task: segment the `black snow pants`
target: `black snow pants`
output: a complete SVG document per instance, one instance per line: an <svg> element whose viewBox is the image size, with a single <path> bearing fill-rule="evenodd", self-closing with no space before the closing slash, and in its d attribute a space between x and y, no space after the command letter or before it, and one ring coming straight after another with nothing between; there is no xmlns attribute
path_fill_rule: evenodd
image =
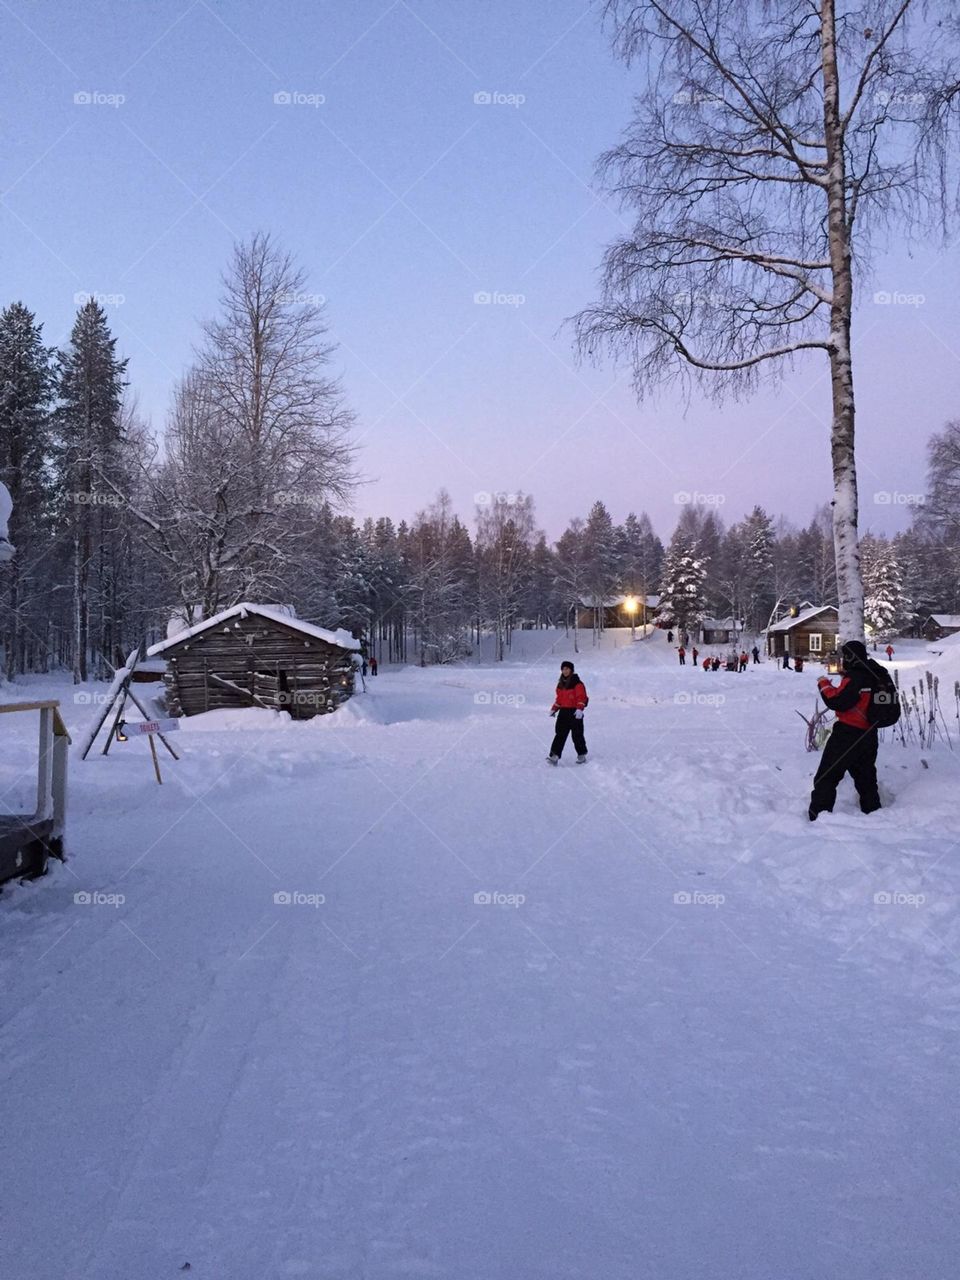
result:
<svg viewBox="0 0 960 1280"><path fill-rule="evenodd" d="M815 812L832 811L836 797L838 786L846 773L850 774L859 796L861 810L866 814L881 808L877 779L876 764L878 744L877 729L863 731L837 721L824 747L820 764L815 776L810 805Z"/></svg>
<svg viewBox="0 0 960 1280"><path fill-rule="evenodd" d="M579 756L587 754L584 731L584 723L582 719L577 719L573 709L562 708L556 714L556 731L551 747L551 754L558 757L562 755L563 749L568 736L572 732L574 746Z"/></svg>

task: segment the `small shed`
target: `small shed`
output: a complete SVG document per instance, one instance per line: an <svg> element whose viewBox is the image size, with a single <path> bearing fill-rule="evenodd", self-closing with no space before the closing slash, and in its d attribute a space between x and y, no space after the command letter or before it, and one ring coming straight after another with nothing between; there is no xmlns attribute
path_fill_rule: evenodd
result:
<svg viewBox="0 0 960 1280"><path fill-rule="evenodd" d="M767 629L767 650L770 657L782 658L784 654L805 659L824 660L829 651L840 648L838 607L832 606L809 606L802 609L794 616L788 616L773 624Z"/></svg>
<svg viewBox="0 0 960 1280"><path fill-rule="evenodd" d="M954 614L939 613L930 615L924 622L921 629L924 637L929 641L936 641L955 634L960 633L960 615Z"/></svg>
<svg viewBox="0 0 960 1280"><path fill-rule="evenodd" d="M324 630L264 604L240 603L148 649L147 658L162 658L166 664L165 679L168 712L174 716L189 716L216 709L256 706L285 710L295 719L305 719L334 710L354 693L355 657L360 651L360 644L349 632Z"/></svg>
<svg viewBox="0 0 960 1280"><path fill-rule="evenodd" d="M716 618L704 617L699 625L700 633L700 642L704 645L718 645L737 644L745 626L743 619L737 619L730 616L723 618Z"/></svg>

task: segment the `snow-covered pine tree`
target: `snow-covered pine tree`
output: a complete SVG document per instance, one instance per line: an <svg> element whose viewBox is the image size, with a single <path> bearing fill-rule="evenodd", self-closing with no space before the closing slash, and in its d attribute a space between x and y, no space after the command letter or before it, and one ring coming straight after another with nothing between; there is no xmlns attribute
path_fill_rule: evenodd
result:
<svg viewBox="0 0 960 1280"><path fill-rule="evenodd" d="M17 302L0 311L0 480L6 485L14 504L7 535L19 554L3 568L0 582L3 604L2 639L4 650L4 669L8 680L27 669L27 642L38 658L41 650L46 657L47 629L44 619L49 616L49 594L43 590L53 566L44 562L44 550L52 544L47 518L50 487L48 465L51 449L51 407L55 386L52 349L43 346L42 326L22 303Z"/></svg>
<svg viewBox="0 0 960 1280"><path fill-rule="evenodd" d="M654 531L648 513L642 512L639 518L631 511L617 531L620 557L620 587L625 592L639 597L642 607L637 614L637 621L644 622L646 613L646 596L653 594L660 580L664 558L664 547Z"/></svg>
<svg viewBox="0 0 960 1280"><path fill-rule="evenodd" d="M599 500L592 505L583 529L583 564L589 601L593 611L594 632L597 636L604 628L604 603L615 588L620 576L620 558L618 541L612 519L605 505Z"/></svg>
<svg viewBox="0 0 960 1280"><path fill-rule="evenodd" d="M94 639L98 649L98 663L113 653L108 633L109 615L103 607L111 576L116 570L116 533L120 518L110 483L123 475L121 402L127 361L116 358L116 340L111 334L104 309L93 298L79 308L66 350L59 355L59 404L55 416L58 440L58 495L62 524L72 540L73 602L73 667L75 683L88 679L88 658ZM91 603L100 610L101 624L97 637L91 635ZM99 598L91 602L91 580L98 584Z"/></svg>
<svg viewBox="0 0 960 1280"><path fill-rule="evenodd" d="M705 567L696 549L682 534L677 533L667 549L660 592L659 615L661 622L683 631L693 629L702 619L706 610L705 587Z"/></svg>
<svg viewBox="0 0 960 1280"><path fill-rule="evenodd" d="M865 623L878 640L887 640L900 633L908 612L908 604L904 594L901 568L894 548L887 539L873 535L865 535L861 540L861 552L865 595L864 610Z"/></svg>

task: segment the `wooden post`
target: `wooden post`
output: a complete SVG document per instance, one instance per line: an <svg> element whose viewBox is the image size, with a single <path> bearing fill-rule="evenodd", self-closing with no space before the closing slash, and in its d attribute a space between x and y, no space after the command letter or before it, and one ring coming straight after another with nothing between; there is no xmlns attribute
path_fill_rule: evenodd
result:
<svg viewBox="0 0 960 1280"><path fill-rule="evenodd" d="M157 782L162 785L162 781L154 738L152 733L147 735L148 737Z"/></svg>
<svg viewBox="0 0 960 1280"><path fill-rule="evenodd" d="M54 817L53 791L54 763L54 706L49 704L41 707L40 714L38 773L37 804L37 815L40 820Z"/></svg>

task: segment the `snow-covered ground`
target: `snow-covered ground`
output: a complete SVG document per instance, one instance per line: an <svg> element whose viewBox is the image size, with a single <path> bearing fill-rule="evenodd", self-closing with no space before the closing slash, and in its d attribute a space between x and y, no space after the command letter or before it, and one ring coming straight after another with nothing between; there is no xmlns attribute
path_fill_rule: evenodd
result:
<svg viewBox="0 0 960 1280"><path fill-rule="evenodd" d="M386 670L336 716L298 724L259 710L185 720L157 787L144 740L71 764L70 861L37 883L8 886L0 897L0 1060L5 1209L0 1273L22 1280L162 1280L186 1266L198 1280L380 1280L411 1276L493 1280L953 1280L960 1251L957 1033L960 1028L960 752L881 746L882 812L863 818L846 782L836 812L810 825L804 812L814 766L795 710L812 711L818 667L797 675L765 663L741 675L680 668L662 633L633 644L620 632L576 658L590 694L587 767L545 765L555 671L572 646L561 633L523 633L509 663ZM29 716L6 716L0 732L0 791L5 809L30 805L34 724ZM54 693L76 737L93 709L61 678L4 688L3 700ZM896 659L907 677L931 662L925 645L900 642Z"/></svg>

